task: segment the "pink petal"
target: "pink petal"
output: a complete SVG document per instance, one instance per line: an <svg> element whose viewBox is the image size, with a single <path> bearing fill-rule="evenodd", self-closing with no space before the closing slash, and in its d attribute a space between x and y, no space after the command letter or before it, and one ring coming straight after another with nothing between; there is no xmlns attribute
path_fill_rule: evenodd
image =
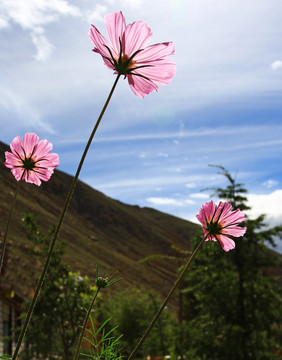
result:
<svg viewBox="0 0 282 360"><path fill-rule="evenodd" d="M223 202L220 201L219 205L217 207L216 212L214 218L214 220L219 220L221 224L222 223L222 219L231 211L232 207L233 206L229 203Z"/></svg>
<svg viewBox="0 0 282 360"><path fill-rule="evenodd" d="M11 153L7 151L5 153L6 160L5 163L4 163L7 168L12 168L14 167L21 166L22 162L18 156Z"/></svg>
<svg viewBox="0 0 282 360"><path fill-rule="evenodd" d="M204 227L203 229L204 237L206 237L206 240L204 241L217 241L217 239L213 236L210 235L208 236L207 237L208 233Z"/></svg>
<svg viewBox="0 0 282 360"><path fill-rule="evenodd" d="M37 172L32 171L28 171L27 173L26 171L24 178L25 176L25 181L29 183L32 183L38 186L42 185L41 184L41 182L37 174L35 173Z"/></svg>
<svg viewBox="0 0 282 360"><path fill-rule="evenodd" d="M231 236L240 237L244 235L247 229L245 226L244 228L237 226L231 226L233 227L228 227L221 230L222 234L230 235Z"/></svg>
<svg viewBox="0 0 282 360"><path fill-rule="evenodd" d="M53 168L59 166L59 158L58 154L54 153L51 153L46 156L46 160L48 161L47 167L51 167Z"/></svg>
<svg viewBox="0 0 282 360"><path fill-rule="evenodd" d="M34 154L33 158L38 160L39 159L43 158L51 151L53 147L52 143L48 142L45 138L44 140L39 141L34 152Z"/></svg>
<svg viewBox="0 0 282 360"><path fill-rule="evenodd" d="M14 138L10 145L10 148L13 154L17 156L24 157L23 144L21 139L20 136L18 136Z"/></svg>
<svg viewBox="0 0 282 360"><path fill-rule="evenodd" d="M148 94L158 89L157 85L152 82L151 80L142 78L143 77L128 75L127 78L130 86L135 95L139 96L143 98Z"/></svg>
<svg viewBox="0 0 282 360"><path fill-rule="evenodd" d="M245 217L242 211L238 209L235 211L233 211L223 217L222 221L223 223L228 225L229 224L238 224L244 221L245 221Z"/></svg>
<svg viewBox="0 0 282 360"><path fill-rule="evenodd" d="M224 251L226 251L226 252L235 248L235 242L231 239L228 237L223 235L219 235L218 238L218 240Z"/></svg>
<svg viewBox="0 0 282 360"><path fill-rule="evenodd" d="M11 171L17 181L20 181L23 173L23 168L12 168Z"/></svg>
<svg viewBox="0 0 282 360"><path fill-rule="evenodd" d="M167 60L161 60L159 61L151 62L152 66L140 68L141 69L134 70L133 74L136 73L148 78L157 84L162 85L169 84L174 76L176 71L176 67L173 61Z"/></svg>
<svg viewBox="0 0 282 360"><path fill-rule="evenodd" d="M37 135L33 133L27 133L24 135L23 144L24 150L27 157L29 157L34 151L35 146L39 143L38 142L39 139Z"/></svg>
<svg viewBox="0 0 282 360"><path fill-rule="evenodd" d="M53 172L53 168L49 168L47 169L38 169L36 172L37 177L42 180L44 181L48 181L52 175L54 171Z"/></svg>
<svg viewBox="0 0 282 360"><path fill-rule="evenodd" d="M141 63L146 63L166 58L171 55L174 54L175 50L174 46L172 42L168 42L164 43L156 44L146 47L134 57L134 60Z"/></svg>
<svg viewBox="0 0 282 360"><path fill-rule="evenodd" d="M120 52L120 42L122 39L124 31L125 31L126 25L125 19L121 11L117 13L115 13L107 14L105 17L105 21L109 38L112 44L113 51L113 55L115 55L116 59L118 59Z"/></svg>
<svg viewBox="0 0 282 360"><path fill-rule="evenodd" d="M96 47L92 50L98 53L103 57L105 65L109 68L111 69L115 69L114 67L109 60L105 58L110 58L110 54L106 46L109 47L112 52L114 52L113 48L111 47L109 43L93 24L91 27L89 31L89 35L92 41Z"/></svg>
<svg viewBox="0 0 282 360"><path fill-rule="evenodd" d="M5 164L11 171L17 181L22 179L29 183L33 183L39 186L41 184L41 180L47 181L53 173L55 167L59 166L59 156L55 153L49 153L52 149L52 144L46 140L42 140L38 142L39 139L37 135L32 133L26 133L22 142L19 136L15 138L10 145L12 152L5 152L6 159ZM34 168L27 171L24 167L22 160L26 157L31 157L36 161ZM19 153L22 157L22 158L17 154Z"/></svg>
<svg viewBox="0 0 282 360"><path fill-rule="evenodd" d="M214 215L216 207L215 203L212 201L202 204L202 208L201 208L199 213L196 217L204 226L208 221L209 223Z"/></svg>
<svg viewBox="0 0 282 360"><path fill-rule="evenodd" d="M152 36L152 32L148 25L142 21L138 21L131 24L127 25L126 29L125 29L123 37L122 42L124 46L124 54L125 54L129 57L134 54L137 50L143 49L149 42L150 41Z"/></svg>

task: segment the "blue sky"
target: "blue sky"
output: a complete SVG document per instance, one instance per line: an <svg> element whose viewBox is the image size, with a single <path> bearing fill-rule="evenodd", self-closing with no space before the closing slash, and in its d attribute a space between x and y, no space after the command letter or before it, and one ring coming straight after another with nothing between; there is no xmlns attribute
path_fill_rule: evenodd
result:
<svg viewBox="0 0 282 360"><path fill-rule="evenodd" d="M86 141L114 80L114 74L104 66L100 56L92 52L93 45L87 35L91 22L106 36L103 18L106 13L122 10L128 23L138 20L144 20L153 30L153 43L174 41L176 52L173 58L177 66L177 72L171 84L160 87L158 91L142 99L135 96L125 80L120 81L104 117L81 173L82 180L111 197L126 203L147 206L193 221L202 203L209 200L210 192L201 192L203 188L227 184L209 164L222 164L247 187L252 208L250 216L266 213L269 224L276 225L282 222L282 175L281 166L282 144L282 25L282 0L162 0L140 0L70 1L58 0L1 0L0 7L0 107L1 140L9 144L15 136L34 131L42 138L46 138L53 143L55 152L60 156L60 170L74 174Z"/></svg>

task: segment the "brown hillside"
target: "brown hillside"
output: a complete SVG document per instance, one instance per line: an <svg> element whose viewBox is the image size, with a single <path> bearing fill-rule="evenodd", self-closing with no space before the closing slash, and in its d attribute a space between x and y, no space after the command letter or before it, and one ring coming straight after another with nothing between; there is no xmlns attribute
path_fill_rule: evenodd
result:
<svg viewBox="0 0 282 360"><path fill-rule="evenodd" d="M170 262L158 261L145 266L138 261L152 254L162 254L173 255L172 244L188 250L191 238L200 227L195 224L160 212L153 209L127 205L106 196L80 181L77 185L61 230L58 241L64 240L67 245L66 261L71 264L73 272L79 270L83 275L88 274L91 280L94 276L97 260L101 269L107 266L110 273L118 270L123 281L116 286L139 286L152 287L162 295L167 293L175 277L176 265ZM30 212L34 214L42 230L48 230L51 226L56 224L72 180L72 177L60 171L56 170L50 181L38 187L33 184L20 183L20 189L8 237L7 257L5 263L5 275L1 279L10 284L22 294L26 295L31 286L31 270L36 261L29 254L34 245L28 240L24 234L21 222L22 212ZM0 142L0 230L4 231L17 183L10 171L3 165L4 159L4 151L8 150L7 146ZM36 265L40 270L40 264Z"/></svg>

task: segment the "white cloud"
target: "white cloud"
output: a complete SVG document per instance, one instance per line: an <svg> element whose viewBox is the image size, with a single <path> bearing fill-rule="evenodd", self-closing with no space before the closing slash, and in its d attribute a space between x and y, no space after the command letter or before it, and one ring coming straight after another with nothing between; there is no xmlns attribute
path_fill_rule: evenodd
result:
<svg viewBox="0 0 282 360"><path fill-rule="evenodd" d="M162 157L167 158L168 156L168 154L167 153L159 152L158 155L158 157Z"/></svg>
<svg viewBox="0 0 282 360"><path fill-rule="evenodd" d="M278 60L276 61L275 61L271 64L271 68L274 70L276 70L282 67L282 61Z"/></svg>
<svg viewBox="0 0 282 360"><path fill-rule="evenodd" d="M281 205L282 201L282 189L278 189L269 194L249 194L248 196L249 204L251 208L248 212L250 218L255 218L262 214L266 214L266 223L270 226L282 225L282 209Z"/></svg>
<svg viewBox="0 0 282 360"><path fill-rule="evenodd" d="M121 2L123 7L126 8L126 6L130 5L133 8L138 8L143 2L143 0L122 0Z"/></svg>
<svg viewBox="0 0 282 360"><path fill-rule="evenodd" d="M101 21L100 22L104 20L104 17L108 9L106 6L99 4L97 4L93 11L88 14L87 19L89 23L93 23L99 21Z"/></svg>
<svg viewBox="0 0 282 360"><path fill-rule="evenodd" d="M146 201L154 205L170 205L183 206L183 202L172 198L168 198L164 197L165 198L157 197L150 197L146 199Z"/></svg>
<svg viewBox="0 0 282 360"><path fill-rule="evenodd" d="M37 50L37 54L34 56L37 61L41 61L43 62L47 61L51 54L54 47L48 40L44 33L44 29L41 27L37 27L32 31L31 35L32 41L35 46Z"/></svg>
<svg viewBox="0 0 282 360"><path fill-rule="evenodd" d="M196 203L192 200L188 199L179 200L179 199L164 197L149 197L145 200L149 203L158 206L162 205L177 206L184 206L188 204L190 205L194 205Z"/></svg>
<svg viewBox="0 0 282 360"><path fill-rule="evenodd" d="M3 107L7 109L12 108L16 114L17 118L15 118L14 123L18 122L18 126L20 127L28 125L32 127L33 129L38 130L42 130L48 133L53 134L55 133L54 129L49 123L42 120L41 116L39 112L36 107L30 105L24 98L17 94L13 92L2 89L0 89L0 103Z"/></svg>
<svg viewBox="0 0 282 360"><path fill-rule="evenodd" d="M191 194L190 197L190 198L197 199L206 199L210 197L208 194L200 193L193 193L195 194Z"/></svg>
<svg viewBox="0 0 282 360"><path fill-rule="evenodd" d="M0 13L12 22L16 23L25 29L32 29L37 26L39 26L53 22L58 20L60 15L80 16L80 10L76 7L72 5L68 4L68 2L64 0L30 0L26 1L18 0L2 0L0 6Z"/></svg>
<svg viewBox="0 0 282 360"><path fill-rule="evenodd" d="M5 28L9 27L9 23L7 17L6 17L2 14L0 12L0 30Z"/></svg>
<svg viewBox="0 0 282 360"><path fill-rule="evenodd" d="M279 184L278 181L270 179L264 182L263 183L262 185L267 188L269 188L269 189L278 185Z"/></svg>
<svg viewBox="0 0 282 360"><path fill-rule="evenodd" d="M0 29L6 28L14 23L26 30L30 30L31 40L37 49L37 53L34 58L39 61L46 61L50 55L54 47L48 40L44 34L44 30L43 26L45 25L59 20L61 16L80 16L80 10L75 6L68 4L68 2L64 0L30 0L26 1L18 0L2 0L0 4Z"/></svg>
<svg viewBox="0 0 282 360"><path fill-rule="evenodd" d="M195 188L196 186L196 184L192 182L193 183L189 183L185 184L185 187L189 189Z"/></svg>

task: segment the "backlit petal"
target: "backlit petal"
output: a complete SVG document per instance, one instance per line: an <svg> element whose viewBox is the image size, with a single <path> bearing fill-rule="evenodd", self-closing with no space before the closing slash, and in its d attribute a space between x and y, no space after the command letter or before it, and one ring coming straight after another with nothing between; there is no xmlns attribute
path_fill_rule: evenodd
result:
<svg viewBox="0 0 282 360"><path fill-rule="evenodd" d="M169 60L160 60L162 61L157 61L150 63L150 66L141 68L134 71L134 73L139 74L148 78L152 81L158 84L162 85L169 84L174 76L176 71L176 68L175 63Z"/></svg>
<svg viewBox="0 0 282 360"><path fill-rule="evenodd" d="M52 150L53 146L52 144L45 139L45 140L40 140L36 146L34 153L34 158L35 156L37 160L43 158Z"/></svg>
<svg viewBox="0 0 282 360"><path fill-rule="evenodd" d="M227 227L223 229L222 230L222 234L230 235L236 237L240 237L244 235L247 229L246 227L233 226L231 227Z"/></svg>
<svg viewBox="0 0 282 360"><path fill-rule="evenodd" d="M141 97L144 98L145 96L153 91L157 91L158 88L156 84L153 83L150 79L146 79L138 76L129 75L127 76L129 84L132 90L136 95Z"/></svg>
<svg viewBox="0 0 282 360"><path fill-rule="evenodd" d="M229 251L235 247L235 242L228 236L236 237L240 237L244 235L247 229L239 226L238 225L245 220L244 214L238 209L232 212L232 204L225 202L220 202L217 207L214 202L210 201L211 202L204 203L201 208L198 215L195 215L202 225L205 238L206 236L206 241L211 240L218 240L225 251Z"/></svg>
<svg viewBox="0 0 282 360"><path fill-rule="evenodd" d="M142 21L138 21L128 25L127 26L124 32L123 41L124 53L129 57L138 50L143 49L149 42L152 36L152 32L148 25Z"/></svg>
<svg viewBox="0 0 282 360"><path fill-rule="evenodd" d="M95 46L93 51L98 53L103 57L105 65L111 69L115 70L114 74L123 75L128 78L129 85L134 93L142 98L146 95L158 89L158 85L164 85L170 83L175 74L176 68L174 62L167 57L174 54L174 47L173 43L169 42L147 46L152 36L152 31L145 22L139 21L126 25L125 19L122 12L105 15L105 20L110 43L100 33L96 27L92 25L89 32L90 37Z"/></svg>
<svg viewBox="0 0 282 360"><path fill-rule="evenodd" d="M218 240L224 251L229 252L227 251L231 250L235 248L235 242L231 239L228 237L223 235L219 235L218 238Z"/></svg>
<svg viewBox="0 0 282 360"><path fill-rule="evenodd" d="M105 17L105 21L109 38L111 42L114 54L118 59L120 52L120 42L122 39L126 26L125 19L121 11L117 13L115 13L107 14Z"/></svg>
<svg viewBox="0 0 282 360"><path fill-rule="evenodd" d="M26 156L30 156L34 151L34 149L37 144L39 139L37 135L33 133L27 133L24 135L23 144L24 151L26 155Z"/></svg>
<svg viewBox="0 0 282 360"><path fill-rule="evenodd" d="M22 141L20 137L21 136L18 136L14 138L10 145L10 148L13 154L16 155L20 155L18 156L22 157L24 156L23 145Z"/></svg>
<svg viewBox="0 0 282 360"><path fill-rule="evenodd" d="M242 222L245 221L245 217L241 210L237 209L236 211L233 211L228 214L226 214L222 220L224 224L237 224Z"/></svg>
<svg viewBox="0 0 282 360"><path fill-rule="evenodd" d="M98 30L94 25L92 25L89 31L89 35L91 39L95 46L94 50L93 51L98 53L103 57L105 65L110 68L113 69L115 68L107 58L111 58L110 53L107 48L108 47L113 53L113 49L109 43L105 38Z"/></svg>
<svg viewBox="0 0 282 360"><path fill-rule="evenodd" d="M140 52L136 55L135 60L139 63L146 62L146 63L166 58L169 56L174 54L175 50L174 46L172 42L168 42L164 43L156 44L146 47Z"/></svg>
<svg viewBox="0 0 282 360"><path fill-rule="evenodd" d="M12 173L18 182L21 179L29 183L33 183L39 186L41 184L41 180L48 181L54 170L59 164L59 156L55 153L49 153L52 149L52 144L46 140L42 140L38 142L39 139L37 135L32 133L26 133L22 142L19 136L15 138L10 145L12 152L5 152L6 161L4 163L7 168L10 168Z"/></svg>

